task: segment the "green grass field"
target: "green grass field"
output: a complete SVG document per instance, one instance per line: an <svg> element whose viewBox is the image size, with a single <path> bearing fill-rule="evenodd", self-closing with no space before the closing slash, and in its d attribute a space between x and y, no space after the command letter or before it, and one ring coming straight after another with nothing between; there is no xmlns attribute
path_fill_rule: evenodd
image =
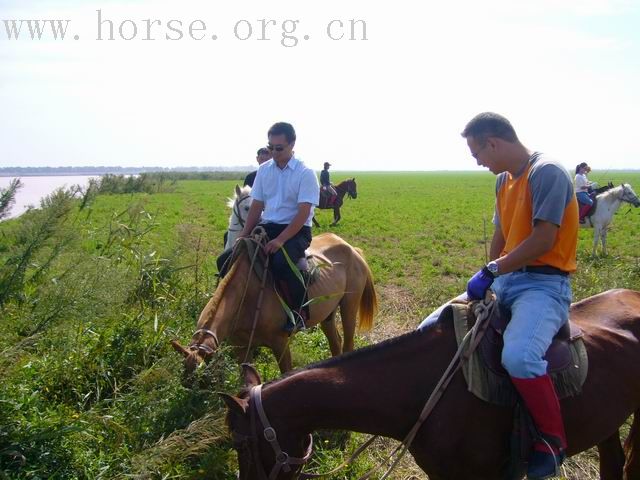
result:
<svg viewBox="0 0 640 480"><path fill-rule="evenodd" d="M181 358L170 348L169 340L176 338L187 344L198 316L215 287L215 256L220 253L229 213L225 204L236 182L232 180L191 180L178 182L173 190L154 194L100 195L87 207L78 211L77 202L58 204L0 224L0 434L0 478L235 478L235 457L223 423L224 409L215 391L235 392L239 388L238 367L224 349L207 367L200 370L193 389L181 386ZM372 331L357 338L358 346L373 343L411 330L434 308L465 289L466 281L485 261L485 238L492 235L494 177L487 173L333 173L334 181L356 176L359 198L345 201L341 224L329 229L332 211L318 211L319 231L332 231L363 250L374 275L380 308ZM579 268L572 282L576 301L607 289L620 287L640 290L640 210L624 205L617 213L608 239L609 256L591 258L592 231L581 229L578 253ZM336 465L364 436L322 433L313 466L323 472ZM296 335L292 341L294 364L300 366L328 357L328 346L322 333L316 329ZM597 454L589 451L569 461L564 475L572 479L597 479ZM338 478L358 478L390 444L380 441L370 453ZM639 191L640 173L593 172L590 177L600 181L629 182ZM261 351L256 365L265 380L279 376L270 352ZM427 478L408 459L394 478Z"/></svg>

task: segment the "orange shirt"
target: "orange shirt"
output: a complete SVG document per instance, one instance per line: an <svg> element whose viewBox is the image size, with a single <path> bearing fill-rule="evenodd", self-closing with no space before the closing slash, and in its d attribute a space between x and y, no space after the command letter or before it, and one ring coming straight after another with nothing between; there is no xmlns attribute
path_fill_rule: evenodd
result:
<svg viewBox="0 0 640 480"><path fill-rule="evenodd" d="M528 163L524 172L516 179L507 172L497 192L496 209L499 216L500 225L505 241L505 246L500 256L505 255L513 250L531 234L533 227L533 205L531 189L529 182L530 172L532 164ZM578 207L575 195L572 194L570 199L564 210L556 239L552 249L534 261L529 265L549 265L567 272L574 272L576 268L576 257L578 230L579 226Z"/></svg>

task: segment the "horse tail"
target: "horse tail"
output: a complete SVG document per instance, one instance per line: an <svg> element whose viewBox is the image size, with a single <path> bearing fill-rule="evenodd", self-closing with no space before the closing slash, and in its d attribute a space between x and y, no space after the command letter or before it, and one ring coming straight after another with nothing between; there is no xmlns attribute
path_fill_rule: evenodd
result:
<svg viewBox="0 0 640 480"><path fill-rule="evenodd" d="M640 409L635 411L632 425L624 445L624 451L626 460L625 463L625 478L636 478L640 471Z"/></svg>
<svg viewBox="0 0 640 480"><path fill-rule="evenodd" d="M356 247L354 248L363 261L363 265L366 271L366 280L364 289L361 298L358 312L359 318L359 328L363 330L370 330L373 324L373 320L378 308L377 297L374 286L372 273L364 258L362 250Z"/></svg>

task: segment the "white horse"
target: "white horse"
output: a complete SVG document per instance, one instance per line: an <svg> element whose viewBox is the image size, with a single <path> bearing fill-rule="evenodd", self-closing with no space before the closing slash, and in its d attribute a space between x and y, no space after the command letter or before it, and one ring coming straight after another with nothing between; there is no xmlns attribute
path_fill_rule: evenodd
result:
<svg viewBox="0 0 640 480"><path fill-rule="evenodd" d="M610 224L615 213L624 201L636 207L640 207L640 200L632 188L629 184L622 184L596 196L597 198L597 203L595 212L591 216L586 218L584 224L580 224L580 228L594 228L593 250L592 255L595 256L599 238L601 241L603 255L607 255L606 245L607 231Z"/></svg>
<svg viewBox="0 0 640 480"><path fill-rule="evenodd" d="M234 245L237 237L244 227L252 200L250 186L245 186L241 188L236 184L234 198L230 198L227 203L227 206L231 208L232 210L229 220L229 225L225 245L225 249L230 248Z"/></svg>

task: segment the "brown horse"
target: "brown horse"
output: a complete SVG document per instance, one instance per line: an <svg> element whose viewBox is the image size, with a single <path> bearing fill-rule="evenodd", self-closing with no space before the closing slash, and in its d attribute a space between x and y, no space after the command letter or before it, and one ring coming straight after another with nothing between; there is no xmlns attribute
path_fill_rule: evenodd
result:
<svg viewBox="0 0 640 480"><path fill-rule="evenodd" d="M274 449L263 434L265 419L277 434L278 447L293 459L288 472L281 468L273 477L279 479L296 478L303 463L311 452L310 433L318 429L340 429L386 436L401 440L414 425L424 404L455 353L457 346L451 322L439 320L430 327L343 356L319 363L263 386L261 396L249 399L246 390L237 397L223 395L229 409L227 419L238 454L241 480L267 478L274 467ZM568 454L573 455L597 445L599 450L601 479L608 480L626 479L640 479L640 293L628 290L612 290L571 305L571 319L583 329L589 357L589 372L580 395L562 400L561 404L568 440ZM410 449L417 463L432 480L475 479L505 479L509 460L508 447L513 424L513 409L488 404L468 392L462 374L458 372L431 414L418 432ZM632 415L634 420L623 451L617 429ZM254 369L245 368L245 383L250 387L261 382ZM256 405L261 401L264 415L257 415Z"/></svg>
<svg viewBox="0 0 640 480"><path fill-rule="evenodd" d="M271 281L267 282L259 310L259 315L254 329L254 319L259 303L261 281L250 267L250 258L244 253L236 260L228 273L219 284L214 295L202 311L190 346L186 349L176 341L172 342L174 348L185 356L186 373L192 372L196 366L208 358L224 339L228 338L240 361L248 361L254 347L267 345L272 351L282 372L292 369L288 334L283 329L286 317ZM370 329L377 309L377 300L371 272L361 252L334 234L326 233L313 238L309 252L329 267L319 268L318 277L309 287L309 298L328 296L325 300L310 305L310 317L306 324L307 328L319 324L326 336L333 356L353 350L357 315L360 328ZM344 338L341 346L335 318L339 306Z"/></svg>
<svg viewBox="0 0 640 480"><path fill-rule="evenodd" d="M319 203L316 208L321 209L333 209L334 213L334 220L331 226L335 226L341 218L340 212L340 208L343 204L345 195L347 195L353 199L357 199L357 188L355 178L351 178L343 181L334 187L337 193L337 197L334 203L330 205L327 205L326 197L320 196ZM320 226L314 216L313 218L313 222L316 227Z"/></svg>

